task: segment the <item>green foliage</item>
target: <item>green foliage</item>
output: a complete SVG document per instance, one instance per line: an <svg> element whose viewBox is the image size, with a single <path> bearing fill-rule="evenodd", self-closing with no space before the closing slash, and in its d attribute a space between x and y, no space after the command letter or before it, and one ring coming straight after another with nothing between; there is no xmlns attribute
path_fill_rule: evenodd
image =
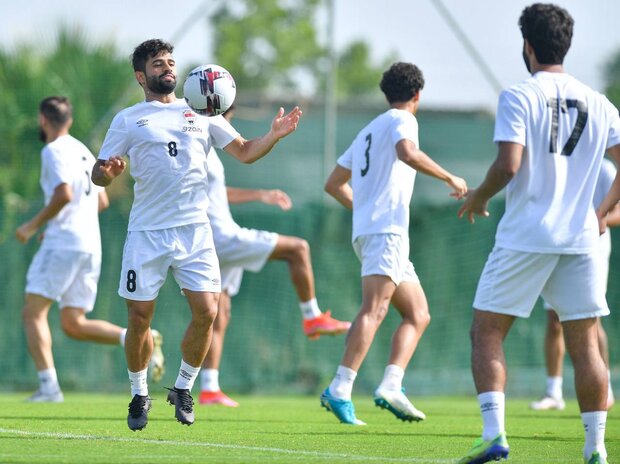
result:
<svg viewBox="0 0 620 464"><path fill-rule="evenodd" d="M294 86L294 73L301 71L316 72L319 61L325 54L324 49L318 44L312 18L320 0L301 0L284 2L280 0L241 0L233 4L223 1L221 7L212 18L214 33L214 48L217 62L228 69L233 75L239 87L246 92L276 88L290 88Z"/></svg>
<svg viewBox="0 0 620 464"><path fill-rule="evenodd" d="M325 85L325 68L327 61L327 50L318 41L319 34L313 20L323 2L319 0L302 1L266 0L241 0L235 3L225 2L212 18L215 56L218 63L227 68L234 76L238 86L246 94L285 89L300 90L300 75L319 92ZM391 57L385 60L377 67L371 64L369 47L366 43L358 41L348 46L338 59L337 94L339 98L355 97L376 92L380 76L390 62L394 61Z"/></svg>
<svg viewBox="0 0 620 464"><path fill-rule="evenodd" d="M606 67L606 77L607 82L606 95L616 107L620 108L620 50L618 50L612 57Z"/></svg>
<svg viewBox="0 0 620 464"><path fill-rule="evenodd" d="M0 136L3 141L3 153L0 159L0 193L4 198L10 193L29 198L38 196L39 161L38 155L43 145L38 138L38 105L43 98L52 95L64 95L71 99L74 109L74 124L70 133L87 143L94 123L104 116L109 108L119 97L130 81L132 74L126 58L119 58L115 47L110 44L91 45L81 29L61 26L57 35L56 43L51 47L22 44L11 50L0 50L0 103L3 109L5 123L0 125Z"/></svg>
<svg viewBox="0 0 620 464"><path fill-rule="evenodd" d="M383 72L387 69L392 62L396 61L395 54L384 60L380 66L373 66L371 62L370 49L367 43L359 41L350 44L344 52L340 55L338 66L338 76L337 93L340 98L347 98L372 95L381 96L379 85Z"/></svg>

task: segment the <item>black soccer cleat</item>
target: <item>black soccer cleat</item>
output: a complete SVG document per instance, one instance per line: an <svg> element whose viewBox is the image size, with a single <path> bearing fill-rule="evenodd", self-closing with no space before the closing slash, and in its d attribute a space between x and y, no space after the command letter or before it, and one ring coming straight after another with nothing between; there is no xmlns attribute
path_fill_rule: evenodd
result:
<svg viewBox="0 0 620 464"><path fill-rule="evenodd" d="M151 408L151 398L147 396L136 395L134 396L129 404L127 422L129 429L133 431L141 430L145 428L148 422L148 413Z"/></svg>
<svg viewBox="0 0 620 464"><path fill-rule="evenodd" d="M187 389L178 389L175 387L169 390L167 400L170 404L175 406L175 417L177 421L185 425L192 425L194 422L194 415L193 408L194 402L189 390Z"/></svg>

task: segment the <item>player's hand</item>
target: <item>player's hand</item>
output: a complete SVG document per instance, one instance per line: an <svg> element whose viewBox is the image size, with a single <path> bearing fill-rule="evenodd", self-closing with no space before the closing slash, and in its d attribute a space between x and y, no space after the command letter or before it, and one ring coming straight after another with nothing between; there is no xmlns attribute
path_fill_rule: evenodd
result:
<svg viewBox="0 0 620 464"><path fill-rule="evenodd" d="M26 222L17 228L15 233L17 240L24 244L28 242L31 237L37 232L37 228L33 226L30 222Z"/></svg>
<svg viewBox="0 0 620 464"><path fill-rule="evenodd" d="M302 113L301 109L297 105L291 112L284 116L284 109L281 107L272 122L271 130L276 139L282 138L288 135L296 129Z"/></svg>
<svg viewBox="0 0 620 464"><path fill-rule="evenodd" d="M261 201L266 204L275 205L286 211L292 208L292 202L290 198L286 193L282 191L277 189L271 190L263 190L261 193Z"/></svg>
<svg viewBox="0 0 620 464"><path fill-rule="evenodd" d="M106 160L97 160L97 161L93 169L92 181L97 185L105 186L110 184L114 178L118 177L126 169L126 161L119 156L114 156Z"/></svg>
<svg viewBox="0 0 620 464"><path fill-rule="evenodd" d="M475 215L488 217L489 213L487 209L488 203L488 199L484 199L478 198L477 190L470 190L465 195L465 201L457 213L458 218L462 218L465 214L470 223L475 223Z"/></svg>
<svg viewBox="0 0 620 464"><path fill-rule="evenodd" d="M449 195L457 199L460 199L464 198L468 190L467 185L465 180L459 177L453 176L446 182L454 191Z"/></svg>

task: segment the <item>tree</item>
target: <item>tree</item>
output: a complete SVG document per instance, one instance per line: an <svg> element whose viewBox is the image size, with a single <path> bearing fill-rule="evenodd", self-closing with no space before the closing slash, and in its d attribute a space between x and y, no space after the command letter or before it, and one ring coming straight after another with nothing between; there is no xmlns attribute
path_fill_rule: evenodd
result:
<svg viewBox="0 0 620 464"><path fill-rule="evenodd" d="M338 66L338 80L337 93L340 98L345 98L358 97L364 95L380 94L378 86L383 73L395 59L394 56L387 57L379 67L371 65L369 47L365 42L358 41L350 44L346 50L340 55Z"/></svg>
<svg viewBox="0 0 620 464"><path fill-rule="evenodd" d="M212 18L214 29L214 49L217 62L230 71L239 87L246 92L296 88L295 74L299 72L309 72L313 74L317 72L319 61L325 54L324 49L318 44L312 19L320 0L296 0L284 2L279 0L240 0L233 3L225 1Z"/></svg>
<svg viewBox="0 0 620 464"><path fill-rule="evenodd" d="M224 2L212 17L214 36L214 52L217 62L229 70L244 93L262 93L278 90L300 91L302 87L311 87L316 94L324 87L327 50L319 44L317 31L313 21L325 0L239 0L235 2ZM381 74L385 68L385 62L378 67L371 65L368 45L362 42L355 42L347 47L339 58L337 95L341 98L363 95L376 90Z"/></svg>
<svg viewBox="0 0 620 464"><path fill-rule="evenodd" d="M91 45L80 28L60 26L55 45L51 50L34 44L19 44L12 50L0 50L0 103L2 107L4 123L0 125L0 137L4 143L0 160L0 193L3 198L40 198L38 181L39 177L39 154L43 145L38 138L38 107L41 100L49 95L61 95L70 97L74 108L74 123L71 133L89 145L88 137L94 124L105 115L108 109L118 98L132 78L132 72L126 58L121 58L112 44ZM90 147L96 152L98 146Z"/></svg>

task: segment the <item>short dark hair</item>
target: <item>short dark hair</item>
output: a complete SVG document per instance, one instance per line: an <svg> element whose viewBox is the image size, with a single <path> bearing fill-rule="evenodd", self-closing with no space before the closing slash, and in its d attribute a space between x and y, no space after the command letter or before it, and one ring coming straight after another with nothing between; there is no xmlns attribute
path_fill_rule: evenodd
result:
<svg viewBox="0 0 620 464"><path fill-rule="evenodd" d="M421 70L414 64L402 62L398 62L391 65L389 69L383 73L382 79L380 83L380 87L389 103L404 102L408 101L418 93L424 86L424 78Z"/></svg>
<svg viewBox="0 0 620 464"><path fill-rule="evenodd" d="M146 69L146 63L149 59L157 56L163 52L173 53L174 48L171 44L160 39L151 39L142 43L135 48L131 58L134 71L140 71L144 72Z"/></svg>
<svg viewBox="0 0 620 464"><path fill-rule="evenodd" d="M62 127L70 121L72 117L72 105L67 97L59 96L51 96L42 100L39 106L40 113L49 121L52 126L57 128Z"/></svg>
<svg viewBox="0 0 620 464"><path fill-rule="evenodd" d="M562 64L565 56L570 47L572 38L574 21L568 11L554 4L548 4L536 3L524 9L519 20L519 24L523 38L527 40L534 50L536 58L539 64Z"/></svg>

